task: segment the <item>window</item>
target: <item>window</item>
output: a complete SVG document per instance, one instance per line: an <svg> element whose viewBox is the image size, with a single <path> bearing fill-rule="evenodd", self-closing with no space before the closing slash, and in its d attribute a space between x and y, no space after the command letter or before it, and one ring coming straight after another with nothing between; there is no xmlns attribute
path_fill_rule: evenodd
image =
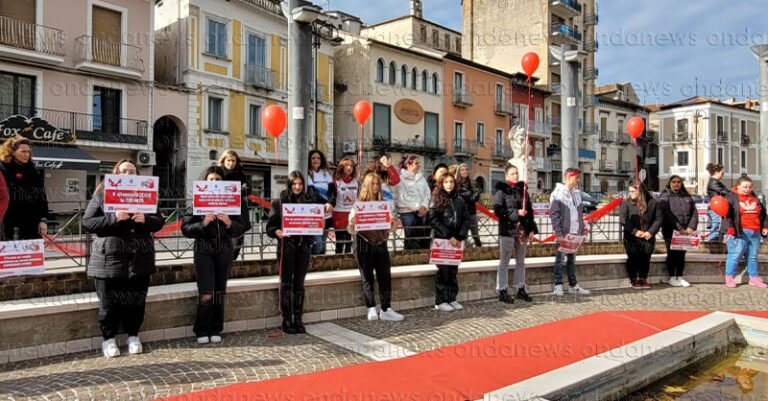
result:
<svg viewBox="0 0 768 401"><path fill-rule="evenodd" d="M717 158L716 163L722 165L724 165L724 148L722 147L718 147L717 150Z"/></svg>
<svg viewBox="0 0 768 401"><path fill-rule="evenodd" d="M528 123L529 117L529 112L528 105L526 104L520 104L519 107L519 116L518 120L521 127L526 127Z"/></svg>
<svg viewBox="0 0 768 401"><path fill-rule="evenodd" d="M463 91L464 85L464 77L463 73L456 71L454 73L454 93L460 93Z"/></svg>
<svg viewBox="0 0 768 401"><path fill-rule="evenodd" d="M32 24L36 23L36 0L15 0L13 1L4 1L0 2L0 16L7 17L7 18Z"/></svg>
<svg viewBox="0 0 768 401"><path fill-rule="evenodd" d="M432 85L431 92L433 94L437 94L438 92L438 77L437 73L433 73L432 78L432 82L431 80Z"/></svg>
<svg viewBox="0 0 768 401"><path fill-rule="evenodd" d="M439 115L434 113L425 112L425 146L434 149L438 147L439 117Z"/></svg>
<svg viewBox="0 0 768 401"><path fill-rule="evenodd" d="M262 106L258 105L250 105L249 110L250 119L249 120L249 135L252 136L261 137L261 120L260 122Z"/></svg>
<svg viewBox="0 0 768 401"><path fill-rule="evenodd" d="M212 131L222 131L222 111L223 99L213 97L209 97L208 104L208 129Z"/></svg>
<svg viewBox="0 0 768 401"><path fill-rule="evenodd" d="M245 70L246 78L246 82L255 84L261 87L272 87L274 84L274 79L269 73L266 67L266 42L264 38L250 33L247 38L246 61L246 66Z"/></svg>
<svg viewBox="0 0 768 401"><path fill-rule="evenodd" d="M427 30L426 26L422 26L424 25L420 26L420 34L422 44L427 42Z"/></svg>
<svg viewBox="0 0 768 401"><path fill-rule="evenodd" d="M411 89L415 91L416 89L417 91L417 79L418 73L416 68L415 67L412 69L411 84Z"/></svg>
<svg viewBox="0 0 768 401"><path fill-rule="evenodd" d="M485 128L484 123L480 122L476 122L476 141L478 145L484 145L485 141Z"/></svg>
<svg viewBox="0 0 768 401"><path fill-rule="evenodd" d="M407 84L407 67L406 65L402 65L401 68L401 86L405 88L405 87L409 86Z"/></svg>
<svg viewBox="0 0 768 401"><path fill-rule="evenodd" d="M93 100L93 131L98 132L111 133L120 134L121 99L121 91L116 89L100 87L94 87Z"/></svg>
<svg viewBox="0 0 768 401"><path fill-rule="evenodd" d="M446 50L450 51L450 44L451 46L450 40L450 36L449 34L445 34L444 37L444 46Z"/></svg>
<svg viewBox="0 0 768 401"><path fill-rule="evenodd" d="M455 45L458 53L461 53L461 41L458 37L455 41Z"/></svg>
<svg viewBox="0 0 768 401"><path fill-rule="evenodd" d="M376 76L375 81L380 83L384 81L384 62L381 58L377 60L376 69Z"/></svg>
<svg viewBox="0 0 768 401"><path fill-rule="evenodd" d="M741 167L742 169L746 169L747 167L747 154L746 150L741 150Z"/></svg>
<svg viewBox="0 0 768 401"><path fill-rule="evenodd" d="M504 103L504 85L502 84L497 83L495 86L495 100L497 108L498 110Z"/></svg>
<svg viewBox="0 0 768 401"><path fill-rule="evenodd" d="M91 30L92 42L91 55L94 62L116 66L121 66L121 42L122 30L121 26L122 22L122 14L117 11L105 8L94 6L92 10L92 25Z"/></svg>
<svg viewBox="0 0 768 401"><path fill-rule="evenodd" d="M35 102L34 100L35 88L35 77L0 72L0 120L4 119L12 115L18 114L30 116L33 110Z"/></svg>
<svg viewBox="0 0 768 401"><path fill-rule="evenodd" d="M393 61L389 63L388 79L388 83L391 85L395 85L396 83L396 65L394 61Z"/></svg>
<svg viewBox="0 0 768 401"><path fill-rule="evenodd" d="M677 153L677 166L688 166L689 160L689 152L687 151L680 151L678 152Z"/></svg>
<svg viewBox="0 0 768 401"><path fill-rule="evenodd" d="M454 129L454 152L462 152L464 147L464 124L461 122L455 122Z"/></svg>
<svg viewBox="0 0 768 401"><path fill-rule="evenodd" d="M745 120L741 120L740 123L740 128L741 136L743 137L747 135L747 121Z"/></svg>
<svg viewBox="0 0 768 401"><path fill-rule="evenodd" d="M206 52L213 55L224 58L227 58L227 24L213 19L209 17L207 20L207 41Z"/></svg>
<svg viewBox="0 0 768 401"><path fill-rule="evenodd" d="M676 124L677 128L676 132L679 133L685 133L685 134L689 133L688 123L688 119L680 119L682 120L677 120Z"/></svg>
<svg viewBox="0 0 768 401"><path fill-rule="evenodd" d="M389 105L374 103L373 116L373 132L374 140L384 140L388 142L391 137L391 109Z"/></svg>
<svg viewBox="0 0 768 401"><path fill-rule="evenodd" d="M437 30L433 30L432 33L432 40L433 44L435 47L439 47L439 33Z"/></svg>
<svg viewBox="0 0 768 401"><path fill-rule="evenodd" d="M501 129L496 129L495 136L495 154L498 156L502 156L503 154L504 140L504 131Z"/></svg>
<svg viewBox="0 0 768 401"><path fill-rule="evenodd" d="M428 74L427 70L423 70L422 73L422 90L425 92L429 91L428 90Z"/></svg>
<svg viewBox="0 0 768 401"><path fill-rule="evenodd" d="M0 35L0 42L5 45L31 50L35 50L35 40L37 36L34 25L36 22L36 0L15 0L13 1L0 1L0 16L7 18L6 22L2 26L3 35ZM27 24L22 24L15 21L19 21Z"/></svg>

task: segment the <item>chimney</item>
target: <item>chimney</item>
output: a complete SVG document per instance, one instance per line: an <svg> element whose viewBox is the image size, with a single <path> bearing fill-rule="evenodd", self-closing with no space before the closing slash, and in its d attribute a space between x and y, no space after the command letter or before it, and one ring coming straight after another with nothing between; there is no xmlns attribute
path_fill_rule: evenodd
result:
<svg viewBox="0 0 768 401"><path fill-rule="evenodd" d="M745 109L750 110L752 109L752 103L751 99L747 98L745 102Z"/></svg>
<svg viewBox="0 0 768 401"><path fill-rule="evenodd" d="M410 3L410 15L419 18L423 18L423 13L422 4L421 0L411 0Z"/></svg>

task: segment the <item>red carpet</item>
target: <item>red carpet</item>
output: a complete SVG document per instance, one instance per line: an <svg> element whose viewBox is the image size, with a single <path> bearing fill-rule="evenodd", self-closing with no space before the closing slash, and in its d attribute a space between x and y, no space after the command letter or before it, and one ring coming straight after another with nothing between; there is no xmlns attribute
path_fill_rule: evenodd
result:
<svg viewBox="0 0 768 401"><path fill-rule="evenodd" d="M319 372L264 381L238 384L195 393L166 398L162 400L206 400L333 401L361 401L376 400L399 401L457 401L481 399L484 394L596 355L674 327L705 315L711 312L661 312L627 311L623 312L602 312L559 321L443 348L401 359L355 365Z"/></svg>
<svg viewBox="0 0 768 401"><path fill-rule="evenodd" d="M761 318L768 319L768 311L731 311L730 313L742 314L743 315Z"/></svg>

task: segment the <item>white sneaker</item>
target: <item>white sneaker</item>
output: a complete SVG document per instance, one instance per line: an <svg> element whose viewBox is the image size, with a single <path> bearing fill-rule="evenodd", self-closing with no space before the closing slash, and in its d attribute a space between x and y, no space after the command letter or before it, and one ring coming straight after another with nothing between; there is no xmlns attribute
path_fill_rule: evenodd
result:
<svg viewBox="0 0 768 401"><path fill-rule="evenodd" d="M135 336L129 336L127 339L126 345L127 345L129 354L141 354L143 351L143 347L141 342L140 341L139 337Z"/></svg>
<svg viewBox="0 0 768 401"><path fill-rule="evenodd" d="M116 357L120 355L120 351L118 347L114 338L106 340L102 342L102 350L104 357L108 358L112 358Z"/></svg>
<svg viewBox="0 0 768 401"><path fill-rule="evenodd" d="M554 288L554 295L557 296L562 296L564 295L563 286L562 284L556 284Z"/></svg>
<svg viewBox="0 0 768 401"><path fill-rule="evenodd" d="M460 310L464 309L463 305L456 301L449 303L449 305L455 310Z"/></svg>
<svg viewBox="0 0 768 401"><path fill-rule="evenodd" d="M446 303L442 303L438 305L435 305L435 309L441 311L446 312L453 311L454 309L450 304Z"/></svg>
<svg viewBox="0 0 768 401"><path fill-rule="evenodd" d="M590 295L591 291L588 290L581 287L578 284L572 287L569 286L569 293L574 294L586 295Z"/></svg>
<svg viewBox="0 0 768 401"><path fill-rule="evenodd" d="M375 320L379 320L379 317L377 311L375 307L370 307L369 309L368 307L367 319L371 321Z"/></svg>
<svg viewBox="0 0 768 401"><path fill-rule="evenodd" d="M210 342L209 337L205 336L203 337L198 337L197 339L197 343L200 344L207 344Z"/></svg>
<svg viewBox="0 0 768 401"><path fill-rule="evenodd" d="M682 283L680 282L678 277L674 276L673 276L669 279L668 283L670 286L677 287L682 287Z"/></svg>
<svg viewBox="0 0 768 401"><path fill-rule="evenodd" d="M690 283L685 280L681 277L678 277L678 281L681 287L690 287L691 285Z"/></svg>
<svg viewBox="0 0 768 401"><path fill-rule="evenodd" d="M222 341L222 337L218 335L214 335L210 336L210 342L213 343L221 343Z"/></svg>
<svg viewBox="0 0 768 401"><path fill-rule="evenodd" d="M391 307L386 310L387 311L382 311L379 316L381 320L392 321L400 321L404 319L403 315L398 313L393 309Z"/></svg>

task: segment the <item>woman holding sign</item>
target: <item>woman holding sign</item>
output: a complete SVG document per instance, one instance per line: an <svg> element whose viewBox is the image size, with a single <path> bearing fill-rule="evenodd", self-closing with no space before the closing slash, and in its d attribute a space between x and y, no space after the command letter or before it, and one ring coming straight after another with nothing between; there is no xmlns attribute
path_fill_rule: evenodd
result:
<svg viewBox="0 0 768 401"><path fill-rule="evenodd" d="M743 176L738 180L737 185L726 196L729 206L728 212L722 223L723 231L733 237L727 242L728 254L726 264L726 287L737 287L735 275L739 260L746 255L748 272L750 277L749 284L761 288L767 288L768 284L764 283L758 273L758 255L762 237L768 236L768 219L764 205L758 200L752 189L753 184L750 178Z"/></svg>
<svg viewBox="0 0 768 401"><path fill-rule="evenodd" d="M303 175L298 171L292 171L289 175L285 189L280 193L279 198L273 201L271 206L266 230L269 237L278 239L279 264L280 272L280 288L279 305L283 320L281 327L283 332L289 334L306 333L302 320L305 292L304 283L310 260L310 249L313 243L313 236L303 235L288 235L283 233L283 204L310 204L323 202L313 189L306 187Z"/></svg>
<svg viewBox="0 0 768 401"><path fill-rule="evenodd" d="M639 289L649 289L650 285L647 280L650 264L651 256L655 248L655 237L661 227L662 221L662 213L651 193L647 191L642 183L633 182L629 186L628 192L629 197L622 202L620 208L620 224L623 228L625 251L627 255L626 268L632 288Z"/></svg>
<svg viewBox="0 0 768 401"><path fill-rule="evenodd" d="M102 349L103 355L109 358L118 356L120 352L115 339L121 321L128 336L127 343L129 354L137 354L142 352L142 345L137 335L144 319L146 299L150 276L155 267L155 251L152 233L159 231L164 226L164 220L159 214L129 213L122 212L104 213L105 190L103 181L96 189L82 219L82 224L86 231L96 235L91 248L91 255L87 269L88 276L94 278L96 292L100 302L98 317L103 338ZM138 169L134 161L122 158L114 167L112 173L123 175L137 175Z"/></svg>
<svg viewBox="0 0 768 401"><path fill-rule="evenodd" d="M390 233L396 229L396 222L394 214L389 204L389 228L385 229L364 230L357 227L359 218L367 203L374 206L376 204L371 202L385 202L381 188L381 179L378 174L370 173L364 177L360 193L359 200L350 211L348 221L348 231L355 236L355 249L362 280L365 301L368 312L367 316L368 320L380 320L398 321L403 320L403 316L391 308L391 265L387 242ZM381 313L377 315L374 288L374 273L379 287L379 294L381 302ZM383 204L388 206L388 201ZM361 209L361 213L356 212Z"/></svg>
<svg viewBox="0 0 768 401"><path fill-rule="evenodd" d="M668 282L671 286L682 287L689 287L690 283L683 279L686 251L672 249L672 242L676 232L682 235L690 235L696 230L698 223L698 214L695 203L684 187L681 176L673 175L670 179L665 191L659 198L659 207L663 213L662 232L667 250L666 263L670 278Z"/></svg>
<svg viewBox="0 0 768 401"><path fill-rule="evenodd" d="M326 228L322 235L314 236L314 243L312 246L312 255L324 255L326 252L326 242L328 235L327 229L331 228L333 225L332 215L333 207L336 201L336 190L333 178L327 168L327 162L324 154L320 151L315 149L309 152L309 172L307 178L307 188L313 188L322 199L322 203L325 203Z"/></svg>
<svg viewBox="0 0 768 401"><path fill-rule="evenodd" d="M194 239L194 264L199 295L195 321L193 328L198 344L217 343L221 342L221 334L223 330L227 280L232 266L235 244L232 239L239 237L250 228L245 202L241 199L241 214L232 216L222 213L202 215L194 215L193 207L189 207L183 217L182 232L185 237ZM221 167L211 166L206 171L203 177L205 181L221 181L225 173Z"/></svg>
<svg viewBox="0 0 768 401"><path fill-rule="evenodd" d="M351 157L344 157L339 163L337 167L334 179L337 194L333 212L334 231L336 236L336 254L351 253L352 249L352 243L350 234L346 231L349 219L349 215L353 205L357 200L359 186L356 177L356 168L355 163Z"/></svg>
<svg viewBox="0 0 768 401"><path fill-rule="evenodd" d="M469 226L469 221L465 203L458 194L455 178L449 174L443 174L438 179L432 193L433 203L427 215L427 221L434 231L434 238L449 240L452 247L461 247L461 242L466 239ZM458 266L448 265L437 265L438 271L435 278L436 294L435 309L442 311L450 311L463 309L462 305L456 301L459 288L457 278Z"/></svg>

